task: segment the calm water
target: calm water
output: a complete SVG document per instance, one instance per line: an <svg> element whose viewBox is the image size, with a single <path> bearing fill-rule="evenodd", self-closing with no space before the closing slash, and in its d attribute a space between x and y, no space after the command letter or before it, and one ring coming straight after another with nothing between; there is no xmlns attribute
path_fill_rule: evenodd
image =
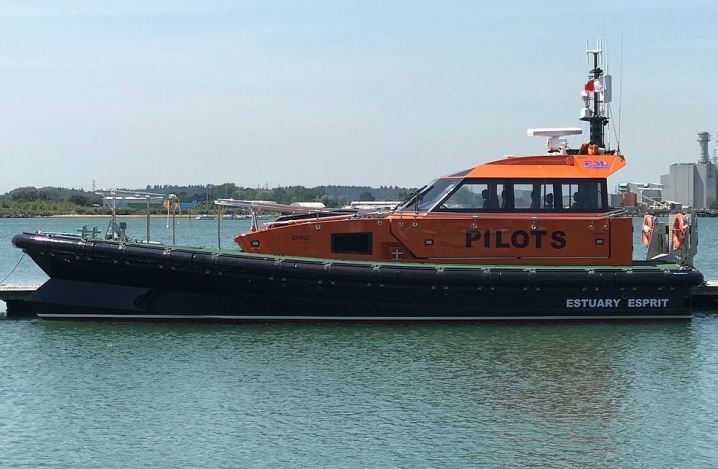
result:
<svg viewBox="0 0 718 469"><path fill-rule="evenodd" d="M128 467L298 467L302 468L447 467L718 467L718 316L705 315L683 323L637 323L410 325L201 325L43 322L38 320L0 320L0 467ZM8 243L12 234L25 230L73 231L80 225L105 224L105 219L0 220L0 281L21 257ZM718 220L702 220L699 266L709 278L718 278ZM178 230L179 243L213 245L216 236L213 221L183 221ZM25 258L8 282L42 281L43 275ZM231 234L247 226L245 221L224 222L223 245L231 246ZM169 240L164 220L154 219L154 240ZM130 220L130 232L144 233L143 219Z"/></svg>

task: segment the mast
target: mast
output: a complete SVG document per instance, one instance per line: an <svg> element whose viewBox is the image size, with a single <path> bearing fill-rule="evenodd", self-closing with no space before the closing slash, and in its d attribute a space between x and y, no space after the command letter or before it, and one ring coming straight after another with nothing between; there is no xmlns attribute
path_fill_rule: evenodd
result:
<svg viewBox="0 0 718 469"><path fill-rule="evenodd" d="M609 123L606 106L611 100L611 75L604 75L604 71L601 67L604 42L599 39L594 49L588 49L588 43L586 51L589 65L594 67L589 71L588 80L584 86L582 96L584 107L581 111L580 116L580 120L589 122L590 128L590 142L596 144L601 150L606 150L604 134L604 127Z"/></svg>

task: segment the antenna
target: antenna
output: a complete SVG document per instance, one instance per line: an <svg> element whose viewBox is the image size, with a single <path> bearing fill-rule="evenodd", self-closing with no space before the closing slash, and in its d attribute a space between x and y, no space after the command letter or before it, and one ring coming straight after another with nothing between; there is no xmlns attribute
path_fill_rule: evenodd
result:
<svg viewBox="0 0 718 469"><path fill-rule="evenodd" d="M623 33L621 33L620 63L619 89L618 123L617 140L617 151L620 155L621 128L622 95L623 69L624 42L623 39Z"/></svg>
<svg viewBox="0 0 718 469"><path fill-rule="evenodd" d="M595 49L589 49L587 44L586 52L589 63L593 68L589 71L588 80L585 84L582 96L584 107L581 111L580 116L580 120L589 122L589 129L590 141L599 147L605 149L604 128L609 122L606 110L606 106L611 100L611 75L604 75L604 70L600 67L603 65L602 60L605 44L602 39L597 39Z"/></svg>
<svg viewBox="0 0 718 469"><path fill-rule="evenodd" d="M591 65L590 61L590 57L588 54L589 46L589 42L590 41L586 40L586 44L585 49L587 51L586 60L586 65L589 66Z"/></svg>

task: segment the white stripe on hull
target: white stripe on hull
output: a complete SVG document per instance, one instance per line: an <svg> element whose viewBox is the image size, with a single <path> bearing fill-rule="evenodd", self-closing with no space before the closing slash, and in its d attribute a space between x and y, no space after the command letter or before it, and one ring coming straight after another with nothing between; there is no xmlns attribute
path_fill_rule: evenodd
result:
<svg viewBox="0 0 718 469"><path fill-rule="evenodd" d="M336 321L473 321L488 320L492 321L503 320L540 320L611 319L615 320L626 319L692 319L692 314L650 315L600 315L582 316L570 315L526 316L315 316L271 315L233 315L229 316L219 315L161 315L107 314L38 314L37 316L44 319L174 319L197 320L289 320L306 321L319 321L323 320Z"/></svg>

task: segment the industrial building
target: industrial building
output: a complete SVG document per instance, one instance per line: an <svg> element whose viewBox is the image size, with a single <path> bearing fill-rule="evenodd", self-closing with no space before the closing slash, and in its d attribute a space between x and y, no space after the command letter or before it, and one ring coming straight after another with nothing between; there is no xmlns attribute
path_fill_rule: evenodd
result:
<svg viewBox="0 0 718 469"><path fill-rule="evenodd" d="M663 200L663 184L654 183L623 182L618 185L616 202L614 206L634 206L644 204L651 205Z"/></svg>
<svg viewBox="0 0 718 469"><path fill-rule="evenodd" d="M715 156L711 162L709 155L708 143L711 135L707 132L700 132L697 136L700 150L698 163L676 163L671 165L669 174L660 176L663 187L663 200L679 202L685 207L690 207L694 209L700 209L715 208L718 200L718 169Z"/></svg>

